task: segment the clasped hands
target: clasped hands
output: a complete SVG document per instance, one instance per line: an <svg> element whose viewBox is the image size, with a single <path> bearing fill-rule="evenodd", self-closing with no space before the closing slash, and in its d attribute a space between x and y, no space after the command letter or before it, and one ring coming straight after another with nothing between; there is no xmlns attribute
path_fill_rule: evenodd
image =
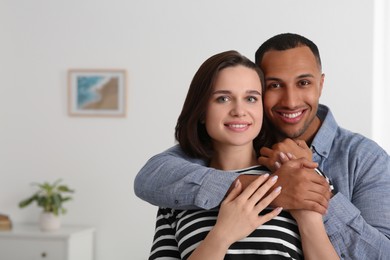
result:
<svg viewBox="0 0 390 260"><path fill-rule="evenodd" d="M271 206L276 207L280 207L291 212L295 210L306 210L318 212L323 215L327 210L329 201L332 195L328 182L321 176L315 173L314 169L319 165L312 161L312 152L304 140L298 140L286 139L272 146L272 149L264 147L260 150L261 155L258 160L260 164L265 166L272 171L272 175L278 175L277 181L273 187L281 186L283 191L271 202ZM244 188L256 178L256 176L246 175L242 175L238 177Z"/></svg>
<svg viewBox="0 0 390 260"><path fill-rule="evenodd" d="M318 226L322 224L322 215L326 213L331 194L330 187L325 178L317 174L314 169L319 165L312 161L312 152L305 142L286 139L270 148L262 148L260 152L262 156L258 159L260 164L265 166L271 170L271 175L265 174L260 176L252 175L240 175L233 184L221 205L216 224L207 237L217 247L222 247L220 251L224 253L232 243L248 235L257 227L278 215L282 209L290 212L297 222L299 227L308 223ZM264 215L258 214L270 204L275 209Z"/></svg>

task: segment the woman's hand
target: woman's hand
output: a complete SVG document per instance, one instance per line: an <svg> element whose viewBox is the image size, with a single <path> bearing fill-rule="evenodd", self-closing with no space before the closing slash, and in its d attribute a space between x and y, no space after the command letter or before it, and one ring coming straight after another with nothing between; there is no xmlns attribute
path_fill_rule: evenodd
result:
<svg viewBox="0 0 390 260"><path fill-rule="evenodd" d="M211 230L205 238L194 251L188 259L191 260L212 260L223 259L230 245L239 240L247 236L251 233L258 227L276 216L281 212L282 208L277 208L265 215L259 216L259 213L269 205L281 192L281 188L277 187L267 195L266 194L276 182L277 176L269 178L268 173L260 176L250 184L243 191L241 182L237 179L232 190L221 204L216 224Z"/></svg>
<svg viewBox="0 0 390 260"><path fill-rule="evenodd" d="M259 163L265 166L273 172L277 170L279 166L290 159L302 158L306 158L308 161L312 161L312 153L311 149L307 146L306 142L302 140L293 140L288 138L272 146L272 149L263 146L260 151L261 155L258 159Z"/></svg>
<svg viewBox="0 0 390 260"><path fill-rule="evenodd" d="M230 245L235 242L247 236L258 227L276 216L281 212L282 208L277 208L265 215L259 216L259 213L269 205L281 192L281 187L276 188L266 196L265 195L275 183L277 179L277 175L269 179L269 174L265 174L260 176L245 189L241 192L242 188L239 180L237 180L233 189L222 203L221 206L216 224L212 231L219 234L220 238Z"/></svg>

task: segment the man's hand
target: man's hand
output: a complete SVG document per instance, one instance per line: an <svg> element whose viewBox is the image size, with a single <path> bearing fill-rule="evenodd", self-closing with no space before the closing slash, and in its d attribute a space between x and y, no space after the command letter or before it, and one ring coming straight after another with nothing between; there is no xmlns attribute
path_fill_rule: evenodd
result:
<svg viewBox="0 0 390 260"><path fill-rule="evenodd" d="M324 178L316 173L313 169L319 165L317 163L308 161L303 158L299 159L295 159L285 162L273 175L278 175L278 179L274 186L274 188L278 186L282 186L282 193L270 204L274 207L282 207L286 210L308 210L315 211L321 214L325 214L327 209L329 200L331 196L330 186ZM253 181L258 177L255 175L241 175L236 179L239 179L241 184L244 189ZM231 191L232 187L228 192L229 193Z"/></svg>
<svg viewBox="0 0 390 260"><path fill-rule="evenodd" d="M280 168L274 173L279 177L275 186L282 186L283 192L270 204L275 207L282 207L286 210L296 210L300 209L316 211L321 214L325 214L327 209L329 200L331 197L330 187L325 178L315 173L313 169L317 164L313 162L310 162L303 158L288 161L282 164Z"/></svg>
<svg viewBox="0 0 390 260"><path fill-rule="evenodd" d="M288 159L299 158L305 158L309 161L312 161L312 152L304 140L293 140L288 138L274 145L273 144L272 149L265 147L261 148L260 151L261 155L258 160L260 164L265 166L273 172L275 172L280 165L285 161L283 157L285 154L292 157Z"/></svg>

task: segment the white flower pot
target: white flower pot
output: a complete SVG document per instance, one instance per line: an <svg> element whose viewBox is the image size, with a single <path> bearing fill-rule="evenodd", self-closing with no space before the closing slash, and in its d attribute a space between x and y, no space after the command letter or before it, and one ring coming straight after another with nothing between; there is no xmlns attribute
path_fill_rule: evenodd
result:
<svg viewBox="0 0 390 260"><path fill-rule="evenodd" d="M58 230L61 226L61 221L60 217L48 212L42 212L39 219L40 229L43 231L53 231Z"/></svg>

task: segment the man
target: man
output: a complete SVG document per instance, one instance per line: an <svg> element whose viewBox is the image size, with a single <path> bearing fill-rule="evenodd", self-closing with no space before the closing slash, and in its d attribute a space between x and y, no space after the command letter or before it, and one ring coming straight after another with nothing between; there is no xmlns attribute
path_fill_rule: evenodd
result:
<svg viewBox="0 0 390 260"><path fill-rule="evenodd" d="M271 38L261 45L256 54L256 62L265 72L266 90L264 94L264 113L278 142L271 148L262 148L259 162L272 170L279 177L276 185L283 186L283 191L273 204L290 210L299 209L314 210L324 214L324 222L328 235L340 257L348 259L390 259L390 157L384 150L371 140L339 127L329 109L319 103L324 80L318 48L314 43L304 37L294 34L281 34ZM212 208L217 206L224 197L232 182L237 178L247 178L236 173L228 172L221 174L212 169L200 166L203 162L187 156L177 146L151 158L138 174L135 180L134 187L137 196L155 205L177 208ZM303 172L290 171L282 164L285 160L285 153L293 157L311 159L319 164L319 168L323 170L334 186L333 195L330 199L324 190L325 185L319 175ZM307 145L311 147L312 154L307 154Z"/></svg>

